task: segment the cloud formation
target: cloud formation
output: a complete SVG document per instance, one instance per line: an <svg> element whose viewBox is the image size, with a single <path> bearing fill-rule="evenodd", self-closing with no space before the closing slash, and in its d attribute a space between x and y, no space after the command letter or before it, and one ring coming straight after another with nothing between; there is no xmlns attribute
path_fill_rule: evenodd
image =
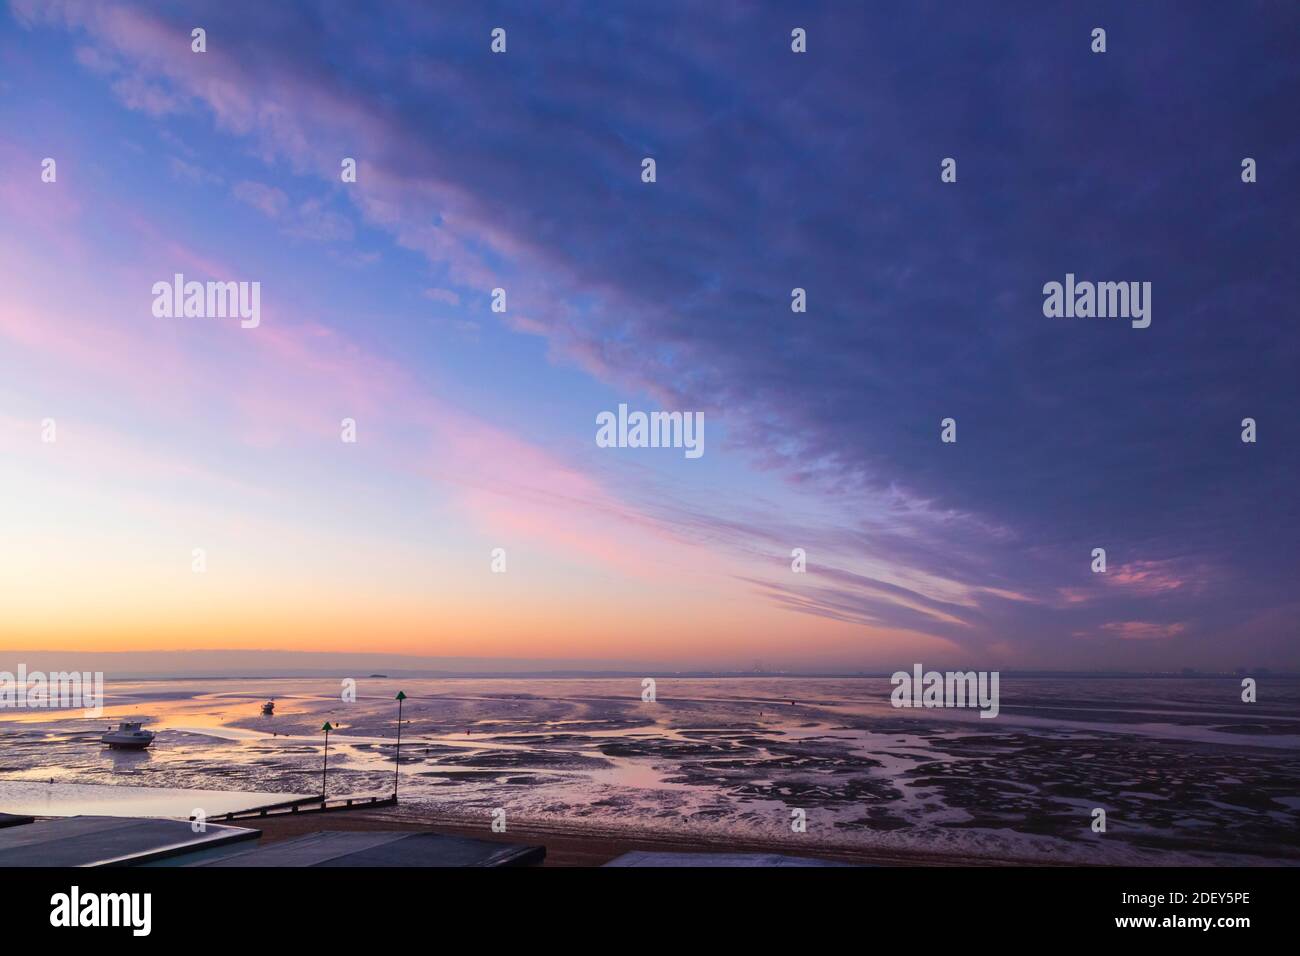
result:
<svg viewBox="0 0 1300 956"><path fill-rule="evenodd" d="M1169 3L1107 9L1113 52L1095 59L1081 20L1034 8L992 25L982 10L920 4L885 11L831 4L798 11L811 53L788 52L792 12L736 5L707 13L684 4L595 12L505 4L510 54L488 56L485 20L454 4L438 18L417 4L395 4L388 29L333 4L277 4L235 14L215 2L172 13L149 4L13 1L20 24L71 29L82 65L105 78L124 107L157 120L196 116L268 166L316 183L316 198L296 201L280 186L239 179L230 191L296 237L341 242L375 229L428 265L411 286L442 305L473 307L497 284L510 287L509 329L544 339L552 358L670 407L703 408L755 470L786 481L793 497L768 509L680 498L642 506L676 533L781 567L791 546L808 546L818 573L798 582L779 572L742 578L777 605L828 619L919 630L978 649L1009 641L1051 660L1053 643L1079 633L1118 639L1212 637L1234 623L1240 606L1259 612L1282 603L1299 569L1296 494L1299 329L1286 319L1300 299L1293 183L1300 180L1300 132L1276 119L1300 95L1300 72L1285 47L1298 13L1269 5L1243 17ZM1153 326L1044 318L1041 286L1068 273L1153 283ZM209 31L209 54L189 54L189 27L200 20ZM1260 159L1261 182L1243 186L1237 168L1246 154ZM1099 545L1111 553L1112 571L1094 578L1087 557ZM1237 438L1243 416L1260 421L1262 441L1246 446ZM358 159L358 182L341 189L341 158ZM820 500L818 514L795 520L790 501ZM939 421L956 418L958 443L939 443ZM957 158L958 182L940 183L939 161ZM790 312L790 289L807 289L808 313ZM658 183L639 181L642 157L657 159Z"/></svg>

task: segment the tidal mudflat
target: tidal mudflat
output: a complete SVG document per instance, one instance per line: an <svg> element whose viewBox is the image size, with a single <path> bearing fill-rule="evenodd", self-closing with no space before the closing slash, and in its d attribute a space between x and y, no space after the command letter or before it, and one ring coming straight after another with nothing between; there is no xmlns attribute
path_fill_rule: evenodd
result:
<svg viewBox="0 0 1300 956"><path fill-rule="evenodd" d="M331 721L328 786L331 795L391 793L397 690L406 692L400 782L403 812L489 824L494 811L504 808L508 821L636 833L731 835L749 842L846 846L1001 860L1094 863L1300 863L1300 680L1265 681L1259 703L1244 704L1230 679L1003 679L999 717L980 720L975 712L897 710L890 706L888 679L745 678L658 679L656 701L642 702L640 679L360 679L355 703L340 699L340 682L318 679L109 682L104 717L90 721L76 713L8 712L0 722L0 779L61 784L103 784L293 795L321 791L322 722ZM152 748L139 754L104 750L96 740L111 721L127 716L144 719L159 734ZM1096 808L1106 812L1106 833L1091 829ZM258 705L272 696L276 715L261 716ZM791 831L798 810L806 820L806 834Z"/></svg>

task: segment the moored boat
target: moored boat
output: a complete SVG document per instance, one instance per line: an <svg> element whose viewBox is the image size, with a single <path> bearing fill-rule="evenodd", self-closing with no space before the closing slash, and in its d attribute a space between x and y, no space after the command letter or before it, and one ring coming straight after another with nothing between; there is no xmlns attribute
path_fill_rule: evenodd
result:
<svg viewBox="0 0 1300 956"><path fill-rule="evenodd" d="M120 722L116 730L110 729L101 738L101 742L114 749L145 749L154 741L155 734L142 728L142 722L125 722Z"/></svg>

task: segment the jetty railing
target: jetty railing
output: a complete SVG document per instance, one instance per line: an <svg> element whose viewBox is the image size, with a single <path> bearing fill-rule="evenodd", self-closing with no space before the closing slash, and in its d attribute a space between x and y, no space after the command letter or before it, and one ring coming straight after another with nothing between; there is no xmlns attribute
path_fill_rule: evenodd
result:
<svg viewBox="0 0 1300 956"><path fill-rule="evenodd" d="M273 816L302 815L365 809L375 809L397 805L396 794L385 796L322 798L318 796L297 798L291 800L209 816L208 821L221 822L262 818Z"/></svg>

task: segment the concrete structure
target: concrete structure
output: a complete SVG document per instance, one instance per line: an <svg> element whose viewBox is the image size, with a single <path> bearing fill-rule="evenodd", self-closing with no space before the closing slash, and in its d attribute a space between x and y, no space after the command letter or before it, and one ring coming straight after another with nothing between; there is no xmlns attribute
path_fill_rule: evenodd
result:
<svg viewBox="0 0 1300 956"><path fill-rule="evenodd" d="M260 835L256 830L208 823L204 832L195 833L188 822L165 819L77 816L41 821L0 829L0 867L85 867L140 864L256 838Z"/></svg>
<svg viewBox="0 0 1300 956"><path fill-rule="evenodd" d="M496 867L537 865L545 858L545 848L502 843L426 832L325 831L285 840L235 853L195 865L225 867Z"/></svg>

